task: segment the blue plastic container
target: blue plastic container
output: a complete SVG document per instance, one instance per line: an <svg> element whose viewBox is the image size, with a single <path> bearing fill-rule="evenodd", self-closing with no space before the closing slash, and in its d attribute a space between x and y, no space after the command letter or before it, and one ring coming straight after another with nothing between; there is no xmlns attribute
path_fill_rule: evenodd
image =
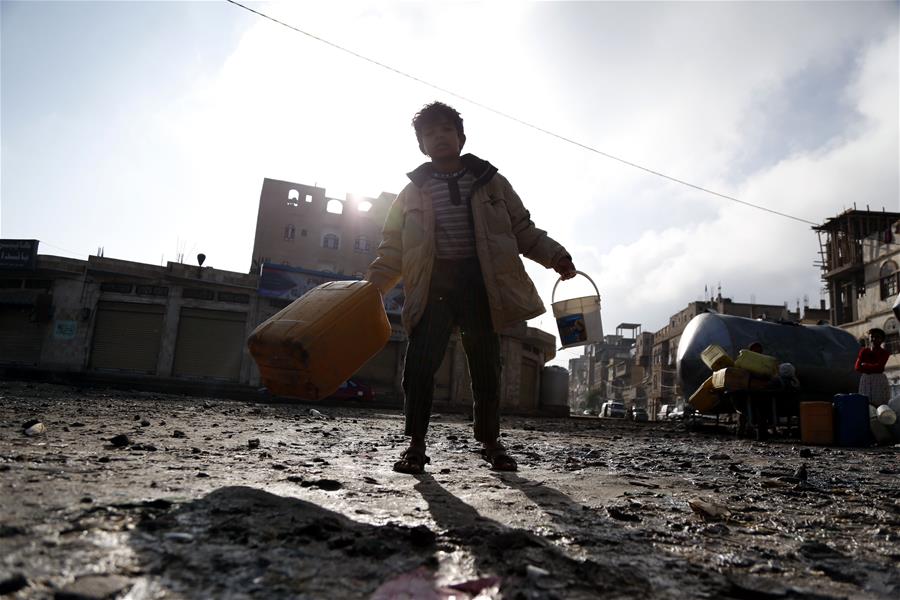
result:
<svg viewBox="0 0 900 600"><path fill-rule="evenodd" d="M858 447L871 446L874 442L870 427L869 418L868 397L858 394L839 394L834 396L835 441L839 446Z"/></svg>

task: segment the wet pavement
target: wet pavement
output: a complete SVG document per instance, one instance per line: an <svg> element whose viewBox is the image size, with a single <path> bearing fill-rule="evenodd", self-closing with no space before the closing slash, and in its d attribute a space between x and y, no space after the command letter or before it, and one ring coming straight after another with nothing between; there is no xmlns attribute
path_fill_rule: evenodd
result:
<svg viewBox="0 0 900 600"><path fill-rule="evenodd" d="M789 438L760 443L719 432L686 430L681 423L634 423L605 419L504 419L505 443L521 465L518 473L493 473L482 459L463 415L436 415L429 436L431 463L423 476L401 475L390 469L405 444L399 411L296 404L265 404L0 381L0 593L13 598L475 598L897 598L900 594L900 448L808 448Z"/></svg>

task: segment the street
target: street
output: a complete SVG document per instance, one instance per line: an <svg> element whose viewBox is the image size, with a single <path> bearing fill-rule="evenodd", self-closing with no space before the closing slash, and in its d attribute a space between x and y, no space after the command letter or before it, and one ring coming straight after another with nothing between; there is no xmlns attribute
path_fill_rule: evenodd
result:
<svg viewBox="0 0 900 600"><path fill-rule="evenodd" d="M789 437L760 444L720 430L688 431L682 422L636 423L616 419L504 417L503 441L520 463L518 473L493 473L481 457L464 414L435 414L429 434L429 464L423 476L401 475L390 468L405 445L400 411L305 404L261 404L133 391L76 388L38 383L0 382L0 592L15 598L505 598L896 598L900 592L900 496L898 447L861 449L805 447ZM43 423L45 432L24 432L35 420Z"/></svg>

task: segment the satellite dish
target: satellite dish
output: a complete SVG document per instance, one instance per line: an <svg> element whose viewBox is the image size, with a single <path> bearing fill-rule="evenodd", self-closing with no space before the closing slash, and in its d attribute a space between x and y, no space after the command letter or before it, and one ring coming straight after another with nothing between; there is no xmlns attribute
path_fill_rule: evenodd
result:
<svg viewBox="0 0 900 600"><path fill-rule="evenodd" d="M202 266L206 258L206 255L200 252L197 256L198 266Z"/></svg>
<svg viewBox="0 0 900 600"><path fill-rule="evenodd" d="M887 335L897 333L900 329L900 325L895 318L891 317L884 322L883 329Z"/></svg>

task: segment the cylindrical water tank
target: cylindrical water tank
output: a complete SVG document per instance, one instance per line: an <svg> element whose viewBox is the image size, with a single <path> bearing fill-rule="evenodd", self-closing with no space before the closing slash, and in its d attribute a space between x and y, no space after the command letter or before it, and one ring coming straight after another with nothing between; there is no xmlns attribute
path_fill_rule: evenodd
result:
<svg viewBox="0 0 900 600"><path fill-rule="evenodd" d="M549 407L563 407L568 406L568 370L559 366L548 366L543 368L541 373L540 396L540 402L542 406Z"/></svg>
<svg viewBox="0 0 900 600"><path fill-rule="evenodd" d="M780 363L787 362L794 365L802 391L814 394L830 395L858 391L859 374L854 371L855 361L860 348L857 338L845 331L828 325L803 325L791 323L777 323L715 313L704 313L693 318L688 324L679 340L677 356L677 371L683 392L688 398L712 373L701 359L701 352L711 344L718 344L734 359L739 351L747 348L753 342L761 343L765 354L775 356Z"/></svg>

